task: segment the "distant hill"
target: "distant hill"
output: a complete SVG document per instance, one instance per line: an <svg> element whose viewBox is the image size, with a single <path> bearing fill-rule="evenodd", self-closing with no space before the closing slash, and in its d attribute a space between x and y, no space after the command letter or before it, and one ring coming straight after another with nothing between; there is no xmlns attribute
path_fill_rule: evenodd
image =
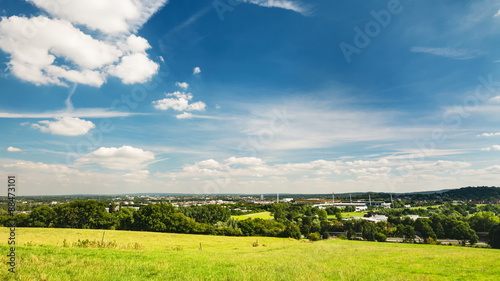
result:
<svg viewBox="0 0 500 281"><path fill-rule="evenodd" d="M496 199L500 199L500 187L492 187L483 186L479 187L466 187L458 189L449 190L443 193L442 192L442 197L446 197L455 199L459 200L462 199L475 200Z"/></svg>

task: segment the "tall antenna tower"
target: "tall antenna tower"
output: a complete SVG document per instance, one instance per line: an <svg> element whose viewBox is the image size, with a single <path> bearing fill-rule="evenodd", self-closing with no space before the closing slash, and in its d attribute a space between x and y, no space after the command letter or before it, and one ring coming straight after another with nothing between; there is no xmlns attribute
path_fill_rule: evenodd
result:
<svg viewBox="0 0 500 281"><path fill-rule="evenodd" d="M277 193L277 203L279 203L279 193Z"/></svg>
<svg viewBox="0 0 500 281"><path fill-rule="evenodd" d="M371 201L371 197L369 193L369 206L373 205L372 204Z"/></svg>

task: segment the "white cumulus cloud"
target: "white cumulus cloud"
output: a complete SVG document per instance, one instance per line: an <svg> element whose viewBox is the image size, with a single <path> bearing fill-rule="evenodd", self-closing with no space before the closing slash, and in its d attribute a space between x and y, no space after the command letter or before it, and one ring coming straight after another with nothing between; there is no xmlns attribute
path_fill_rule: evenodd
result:
<svg viewBox="0 0 500 281"><path fill-rule="evenodd" d="M184 112L181 114L176 115L176 118L179 119L191 119L193 116L193 114L186 112Z"/></svg>
<svg viewBox="0 0 500 281"><path fill-rule="evenodd" d="M189 86L189 84L185 82L177 82L174 84L178 87L182 88L183 90L187 90Z"/></svg>
<svg viewBox="0 0 500 281"><path fill-rule="evenodd" d="M135 32L158 10L167 3L167 0L97 0L75 1L45 0L27 0L48 13L57 18L61 18L79 25L83 25L91 29L98 30L104 33L110 34L121 33Z"/></svg>
<svg viewBox="0 0 500 281"><path fill-rule="evenodd" d="M264 163L262 160L262 159L254 157L231 157L227 159L224 161L230 165L259 165Z"/></svg>
<svg viewBox="0 0 500 281"><path fill-rule="evenodd" d="M108 169L119 170L131 170L133 171L146 169L149 161L151 161L155 159L154 153L142 149L129 146L123 146L119 148L113 147L102 147L88 154L77 160L77 164L97 164Z"/></svg>
<svg viewBox="0 0 500 281"><path fill-rule="evenodd" d="M483 148L482 147L481 151L500 151L500 145L492 145L494 146Z"/></svg>
<svg viewBox="0 0 500 281"><path fill-rule="evenodd" d="M40 130L41 132L54 134L59 135L72 136L76 136L83 135L87 133L96 126L90 121L87 121L82 119L71 117L62 117L60 118L56 118L56 121L43 120L38 122L38 124L32 124L31 126L36 129Z"/></svg>
<svg viewBox="0 0 500 281"><path fill-rule="evenodd" d="M131 51L129 52L138 53L145 52L146 50L151 48L150 44L149 43L145 38L131 34L126 40L126 42L120 42L119 45L121 49Z"/></svg>
<svg viewBox="0 0 500 281"><path fill-rule="evenodd" d="M201 71L200 67L195 67L193 70L193 75L195 75L201 73Z"/></svg>
<svg viewBox="0 0 500 281"><path fill-rule="evenodd" d="M2 17L0 21L0 49L9 55L8 68L13 75L22 80L38 85L58 85L67 86L68 82L88 85L98 87L105 83L108 75L119 77L126 84L147 82L156 74L159 68L158 64L149 59L145 51L151 47L146 39L129 33L136 32L149 18L153 14L164 5L167 1L139 0L100 0L78 1L34 0L29 1L50 15L33 17L20 16ZM96 30L91 34L85 31L89 29ZM82 29L84 25L87 29Z"/></svg>
<svg viewBox="0 0 500 281"><path fill-rule="evenodd" d="M200 101L194 103L190 103L193 97L192 94L177 91L173 93L166 93L167 98L152 102L155 108L161 110L165 110L172 109L178 111L202 111L205 109L206 105L204 102Z"/></svg>
<svg viewBox="0 0 500 281"><path fill-rule="evenodd" d="M124 56L119 64L115 66L111 66L108 71L112 75L117 77L121 79L124 84L128 84L141 83L147 82L153 75L157 73L159 67L158 64L149 59L146 54L139 53L135 53L130 55Z"/></svg>
<svg viewBox="0 0 500 281"><path fill-rule="evenodd" d="M22 150L18 148L10 146L7 148L8 153L9 152L21 152Z"/></svg>

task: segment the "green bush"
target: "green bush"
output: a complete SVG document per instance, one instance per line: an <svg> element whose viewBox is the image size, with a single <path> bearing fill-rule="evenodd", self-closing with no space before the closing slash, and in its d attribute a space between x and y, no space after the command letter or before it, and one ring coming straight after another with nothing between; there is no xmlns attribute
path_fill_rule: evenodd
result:
<svg viewBox="0 0 500 281"><path fill-rule="evenodd" d="M307 238L311 241L317 241L321 239L321 235L319 233L315 232L313 233L311 233L307 235Z"/></svg>
<svg viewBox="0 0 500 281"><path fill-rule="evenodd" d="M375 234L375 240L378 242L385 242L387 239L386 235L382 233L378 232L376 233Z"/></svg>

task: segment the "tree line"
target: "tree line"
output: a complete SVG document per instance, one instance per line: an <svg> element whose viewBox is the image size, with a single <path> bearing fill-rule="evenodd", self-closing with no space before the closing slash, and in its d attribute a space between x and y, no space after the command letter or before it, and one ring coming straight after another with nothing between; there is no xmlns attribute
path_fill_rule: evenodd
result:
<svg viewBox="0 0 500 281"><path fill-rule="evenodd" d="M430 217L414 219L400 215L401 209L378 210L388 214L388 220L375 223L359 219L343 220L341 214L343 210L336 207L321 209L307 205L284 203L275 204L267 206L274 216L273 220L256 219L237 220L231 217L231 210L225 206L217 205L207 205L177 208L169 204L161 203L146 205L136 210L132 208L121 208L117 211L113 211L115 206L109 206L110 213L106 211L107 204L93 200L79 200L53 207L45 206L36 207L30 214L16 214L14 218L17 226L93 229L111 229L178 233L241 236L260 236L289 237L297 239L305 237L311 240L328 239L331 232L343 232L346 239L362 239L370 241L386 241L387 237L400 237L406 242L415 242L417 235L422 238L424 243L435 244L437 239L457 239L464 245L477 243L478 239L476 232L490 232L490 245L495 248L500 248L500 229L499 206L477 208L470 205L445 205L440 212L434 212ZM10 217L3 214L0 218L0 224L6 225ZM476 211L470 215L468 211ZM460 211L464 211L465 217Z"/></svg>

